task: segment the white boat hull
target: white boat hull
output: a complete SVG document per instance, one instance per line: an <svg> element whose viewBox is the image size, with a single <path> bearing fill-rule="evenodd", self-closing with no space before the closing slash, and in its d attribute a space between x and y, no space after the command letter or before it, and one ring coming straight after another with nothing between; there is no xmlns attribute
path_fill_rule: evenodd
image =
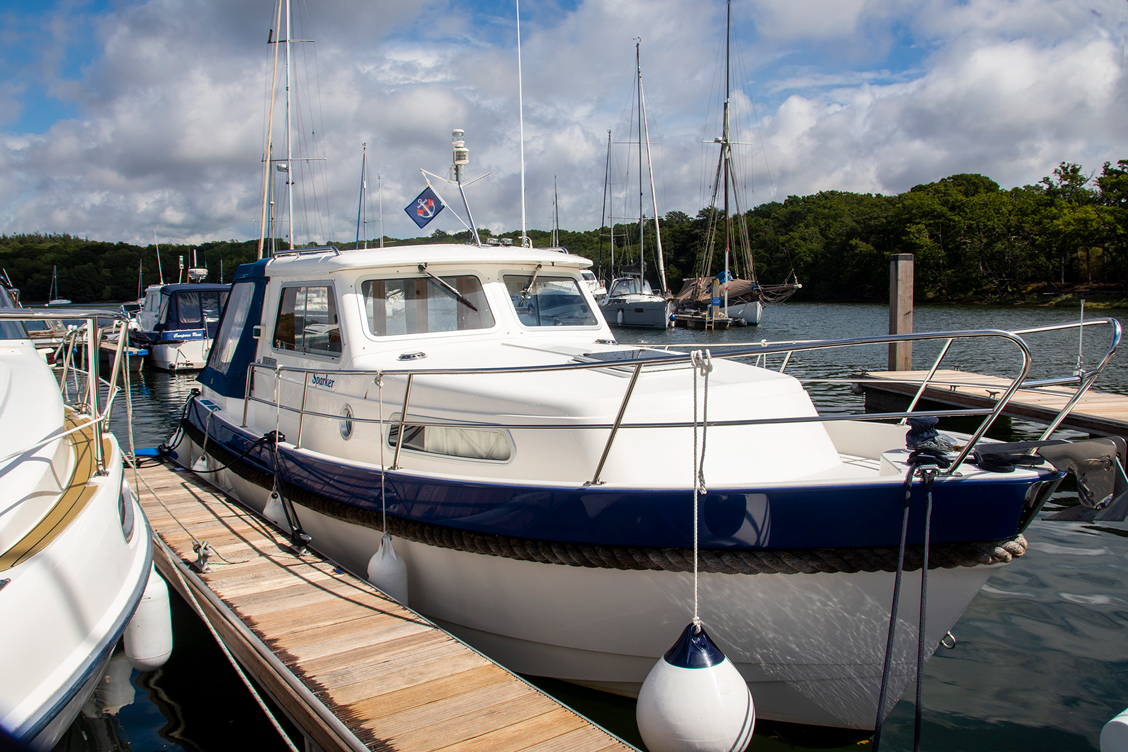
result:
<svg viewBox="0 0 1128 752"><path fill-rule="evenodd" d="M560 679L634 697L647 674L693 616L693 573L607 569L537 563L447 549L396 538L396 552L407 562L410 606L517 673ZM714 640L749 682L759 717L798 723L864 729L874 726L894 578L892 572L822 574L700 575L701 617ZM315 548L362 578L382 535L381 531L341 521L296 504L297 513ZM926 644L930 651L954 624L997 565L930 570ZM895 698L903 692L915 670L920 571L905 574L891 691ZM225 470L217 474L215 483L261 513L268 491ZM199 447L185 439L182 461L192 465L199 456Z"/></svg>
<svg viewBox="0 0 1128 752"><path fill-rule="evenodd" d="M211 338L191 340L164 342L147 345L149 353L148 357L150 365L161 370L177 372L199 370L205 366L212 342Z"/></svg>
<svg viewBox="0 0 1128 752"><path fill-rule="evenodd" d="M140 601L152 569L152 544L146 519L123 475L123 457L117 442L107 433L102 438L101 457L96 451L98 439L88 413L66 412L56 377L40 357L30 340L7 340L0 343L0 612L0 725L26 747L36 750L51 749L84 705Z"/></svg>
<svg viewBox="0 0 1128 752"><path fill-rule="evenodd" d="M759 325L762 316L763 306L759 300L745 303L730 304L727 309L728 315L732 318L742 318L747 325Z"/></svg>

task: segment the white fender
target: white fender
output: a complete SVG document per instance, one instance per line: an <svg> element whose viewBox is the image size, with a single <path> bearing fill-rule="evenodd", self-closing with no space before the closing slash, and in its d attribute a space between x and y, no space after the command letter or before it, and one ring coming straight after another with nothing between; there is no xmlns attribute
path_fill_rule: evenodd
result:
<svg viewBox="0 0 1128 752"><path fill-rule="evenodd" d="M712 642L702 628L692 623L686 627L679 639L649 673L640 692L636 708L636 722L646 747L652 752L742 752L751 741L755 722L754 704L746 682L734 666Z"/></svg>
<svg viewBox="0 0 1128 752"><path fill-rule="evenodd" d="M263 511L264 517L278 527L285 531L289 532L290 528L286 516L280 497L276 492L272 492L269 497Z"/></svg>
<svg viewBox="0 0 1128 752"><path fill-rule="evenodd" d="M1105 724L1100 735L1100 752L1128 752L1128 708Z"/></svg>
<svg viewBox="0 0 1128 752"><path fill-rule="evenodd" d="M408 606L408 581L406 564L403 559L398 556L394 550L390 533L385 532L382 538L380 546L370 559L367 568L367 580L374 586L404 606Z"/></svg>
<svg viewBox="0 0 1128 752"><path fill-rule="evenodd" d="M172 629L168 588L164 580L152 569L143 596L128 624L124 633L125 653L133 667L141 671L148 671L158 668L166 662L172 651Z"/></svg>

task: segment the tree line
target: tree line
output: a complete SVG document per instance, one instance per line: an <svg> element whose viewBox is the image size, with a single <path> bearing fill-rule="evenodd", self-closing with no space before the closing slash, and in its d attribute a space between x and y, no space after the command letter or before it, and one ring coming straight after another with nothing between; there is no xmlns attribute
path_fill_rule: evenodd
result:
<svg viewBox="0 0 1128 752"><path fill-rule="evenodd" d="M921 302L1003 302L1044 299L1044 294L1077 290L1128 291L1128 159L1087 174L1080 164L1064 162L1038 183L1007 190L980 174L956 174L893 196L827 191L758 205L746 213L759 283L772 284L796 278L804 285L795 300L877 302L888 299L888 256L897 253L914 254L916 299ZM47 301L55 273L59 295L78 303L133 301L148 284L176 281L181 267L202 266L209 270L208 281L229 281L237 265L255 260L258 241L215 241L194 245L160 245L154 245L142 246L87 239L65 234L0 235L0 269L28 303ZM591 259L600 276L608 281L626 265L638 264L639 224L634 222L586 231L558 231L558 245ZM693 276L706 243L712 209L703 209L693 216L673 210L660 219L666 273L670 288L677 293L682 279ZM385 240L387 246L470 240L468 231L452 234L438 230L427 237ZM658 287L653 222L646 221L643 234L648 279ZM534 229L527 232L535 247L550 246L553 233ZM712 270L723 269L724 242L715 242ZM518 230L495 236L519 243ZM484 243L494 236L484 228L478 232ZM611 264L611 240L615 245L615 270ZM332 243L344 251L355 243Z"/></svg>

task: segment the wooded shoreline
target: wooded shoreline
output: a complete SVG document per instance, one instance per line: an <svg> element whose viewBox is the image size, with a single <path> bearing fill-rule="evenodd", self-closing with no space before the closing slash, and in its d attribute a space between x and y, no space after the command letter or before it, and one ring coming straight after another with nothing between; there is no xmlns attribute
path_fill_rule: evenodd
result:
<svg viewBox="0 0 1128 752"><path fill-rule="evenodd" d="M1128 308L1128 159L1106 164L1098 174L1065 162L1037 184L1003 190L987 176L961 173L891 196L830 191L761 204L746 212L759 282L766 285L798 280L804 287L791 299L797 302L885 302L888 298L888 259L892 253L912 253L915 260L915 298L918 305L951 303L1077 307L1082 293L1089 309ZM156 247L87 239L63 233L0 235L0 265L27 304L48 299L53 267L58 267L58 294L77 303L133 300L141 288L159 281ZM196 250L196 265L209 268L208 281L229 281L237 266L256 258L258 240L160 245L160 262L165 282L176 281L179 256L187 268ZM660 220L667 276L675 293L684 277L691 277L705 243L711 210L703 209L694 216L671 210ZM611 278L611 227L582 231L559 230L559 245L593 260L594 268L605 280ZM614 225L615 267L638 262L638 221ZM439 230L424 238L385 239L386 246L469 240L469 231L451 235ZM655 268L652 220L646 221L647 272ZM535 229L527 232L535 246L549 246L552 233ZM495 237L518 241L519 230L495 235L485 228L478 230L484 243ZM712 269L723 269L724 243L716 242ZM343 251L357 244L328 241ZM380 239L369 239L366 246L379 247ZM649 281L658 288L657 274Z"/></svg>

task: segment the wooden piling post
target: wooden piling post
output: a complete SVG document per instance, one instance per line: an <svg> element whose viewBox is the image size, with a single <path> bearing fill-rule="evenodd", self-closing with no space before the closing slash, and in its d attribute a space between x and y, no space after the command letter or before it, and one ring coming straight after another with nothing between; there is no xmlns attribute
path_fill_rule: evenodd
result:
<svg viewBox="0 0 1128 752"><path fill-rule="evenodd" d="M890 259L889 334L907 334L913 332L913 305L914 259L913 254L891 254ZM907 342L889 343L888 369L892 371L905 371L912 370L912 342Z"/></svg>

